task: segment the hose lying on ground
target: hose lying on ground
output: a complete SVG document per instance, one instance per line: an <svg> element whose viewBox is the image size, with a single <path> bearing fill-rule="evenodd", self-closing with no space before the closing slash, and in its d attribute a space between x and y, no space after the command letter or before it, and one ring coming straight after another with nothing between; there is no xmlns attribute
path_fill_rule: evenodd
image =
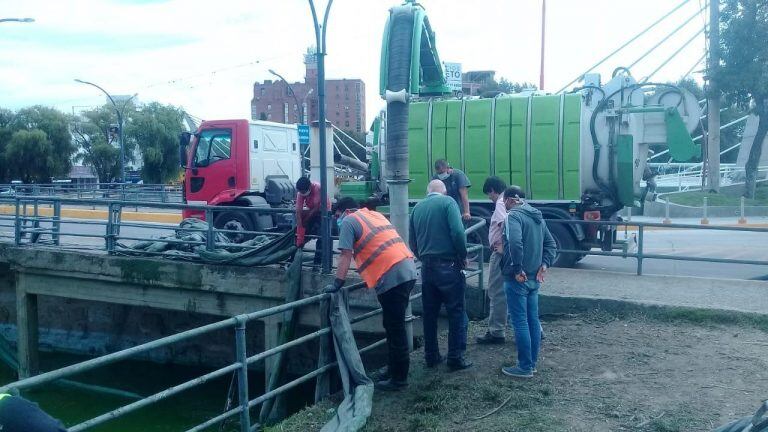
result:
<svg viewBox="0 0 768 432"><path fill-rule="evenodd" d="M768 432L768 417L766 417L766 412L768 412L768 400L766 400L758 409L753 416L748 416L725 425L715 430L714 432Z"/></svg>

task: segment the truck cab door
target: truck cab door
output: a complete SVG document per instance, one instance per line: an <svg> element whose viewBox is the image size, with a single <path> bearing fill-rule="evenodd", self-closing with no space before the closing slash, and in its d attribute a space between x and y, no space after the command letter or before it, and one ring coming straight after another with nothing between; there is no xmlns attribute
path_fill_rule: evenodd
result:
<svg viewBox="0 0 768 432"><path fill-rule="evenodd" d="M201 130L197 135L196 143L185 183L187 202L191 204L199 204L216 205L225 200L229 193L235 195L237 173L235 149L232 141L236 135L235 124L224 127L212 127Z"/></svg>

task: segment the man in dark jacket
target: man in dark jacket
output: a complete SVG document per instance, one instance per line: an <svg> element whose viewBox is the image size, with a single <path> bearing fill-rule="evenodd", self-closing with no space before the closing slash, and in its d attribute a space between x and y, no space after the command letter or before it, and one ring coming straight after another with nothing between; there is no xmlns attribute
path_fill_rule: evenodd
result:
<svg viewBox="0 0 768 432"><path fill-rule="evenodd" d="M503 367L502 371L505 375L521 378L531 378L536 369L541 339L541 327L538 315L538 293L540 284L544 282L547 269L554 262L556 255L556 244L543 219L541 212L523 201L525 194L518 186L512 186L504 192L505 207L510 210L506 223L504 239L504 259L502 271L505 281L505 288L510 319L514 327L518 358L518 364L514 367Z"/></svg>
<svg viewBox="0 0 768 432"><path fill-rule="evenodd" d="M468 320L465 308L465 276L463 271L466 258L466 237L458 206L453 200L445 195L447 189L441 180L432 180L427 187L428 196L414 207L410 219L409 243L412 251L421 262L424 347L426 366L432 368L444 361L439 351L437 335L437 322L439 311L444 303L448 315L449 327L447 365L451 371L455 371L469 368L473 364L464 357L466 349Z"/></svg>

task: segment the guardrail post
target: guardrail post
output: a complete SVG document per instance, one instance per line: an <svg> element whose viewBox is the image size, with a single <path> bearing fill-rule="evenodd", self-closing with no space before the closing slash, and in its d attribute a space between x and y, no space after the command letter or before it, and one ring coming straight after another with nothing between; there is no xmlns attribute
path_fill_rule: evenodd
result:
<svg viewBox="0 0 768 432"><path fill-rule="evenodd" d="M120 203L110 203L108 209L108 216L105 240L106 242L106 249L108 253L112 253L116 246L117 240L120 234L121 210L122 207Z"/></svg>
<svg viewBox="0 0 768 432"><path fill-rule="evenodd" d="M637 275L640 276L642 275L643 266L644 232L644 225L638 225L638 234L637 257Z"/></svg>
<svg viewBox="0 0 768 432"><path fill-rule="evenodd" d="M626 210L627 222L631 222L632 218L632 207L626 207Z"/></svg>
<svg viewBox="0 0 768 432"><path fill-rule="evenodd" d="M703 206L702 208L703 212L703 216L700 223L704 225L710 224L709 223L708 214L708 197L704 196L706 197L703 197Z"/></svg>
<svg viewBox="0 0 768 432"><path fill-rule="evenodd" d="M319 351L317 368L323 367L332 362L332 333L321 336L318 340ZM329 372L324 372L316 377L315 392L315 403L319 402L330 395L330 376ZM320 323L319 328L330 328L330 320L329 316L330 310L330 298L318 302L318 306Z"/></svg>
<svg viewBox="0 0 768 432"><path fill-rule="evenodd" d="M206 250L211 251L215 250L215 232L213 222L214 217L212 209L205 209L205 217L208 229L206 239Z"/></svg>
<svg viewBox="0 0 768 432"><path fill-rule="evenodd" d="M662 222L662 223L667 224L671 224L670 213L670 206L669 197L666 197L665 204L665 217Z"/></svg>
<svg viewBox="0 0 768 432"><path fill-rule="evenodd" d="M54 245L59 246L60 244L61 218L61 203L59 200L55 200L53 204L53 209L52 232L52 238Z"/></svg>
<svg viewBox="0 0 768 432"><path fill-rule="evenodd" d="M238 389L238 397L241 409L240 416L240 428L241 432L250 432L250 418L248 406L249 402L248 385L248 371L246 342L245 331L245 322L242 318L238 317L235 329L235 334L237 361L240 365L237 371Z"/></svg>
<svg viewBox="0 0 768 432"><path fill-rule="evenodd" d="M738 224L742 224L742 225L747 223L747 221L745 213L745 198L743 195L740 199L740 217L738 221Z"/></svg>
<svg viewBox="0 0 768 432"><path fill-rule="evenodd" d="M14 238L14 242L16 246L21 245L22 221L21 214L21 210L20 199L16 197L15 202L15 217Z"/></svg>

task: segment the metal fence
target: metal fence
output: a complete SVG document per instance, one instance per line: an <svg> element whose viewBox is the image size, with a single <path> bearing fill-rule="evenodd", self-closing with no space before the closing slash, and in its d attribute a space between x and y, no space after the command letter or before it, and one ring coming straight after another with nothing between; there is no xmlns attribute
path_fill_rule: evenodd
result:
<svg viewBox="0 0 768 432"><path fill-rule="evenodd" d="M627 247L622 252L595 250L589 250L557 249L559 254L572 254L580 256L594 255L627 258L635 258L637 262L636 274L639 276L643 274L643 261L651 259L735 264L758 265L768 265L768 261L709 257L669 254L645 253L644 236L646 231L658 229L688 229L710 231L728 231L735 232L768 233L768 228L735 226L680 224L626 221L588 221L553 219L546 219L547 224L557 224L578 225L597 228L609 226L618 229L622 228L636 232L636 251L632 251Z"/></svg>
<svg viewBox="0 0 768 432"><path fill-rule="evenodd" d="M330 326L326 325L315 331L283 344L249 356L246 344L246 324L251 321L264 319L284 312L330 301L330 294L322 293L307 298L213 323L80 363L25 379L0 387L0 393L4 393L35 388L54 381L93 370L97 368L132 358L136 355L209 333L222 330L234 330L234 341L236 357L233 362L223 367L192 379L70 427L67 431L74 432L83 431L130 413L201 385L213 379L235 373L238 385L238 406L210 419L188 430L188 432L200 431L238 415L240 419L240 432L256 431L260 425L251 425L250 410L263 403L303 383L329 373L337 365L336 361L324 364L319 360L316 369L302 376L284 384L253 399L250 398L248 384L248 367L281 352L319 338L329 336L331 332ZM378 315L383 311L379 308L353 318L349 321L354 324ZM387 339L383 339L360 349L361 354L372 350L384 344ZM343 288L350 292L362 288L364 284L359 283ZM411 296L411 301L420 298L421 292Z"/></svg>
<svg viewBox="0 0 768 432"><path fill-rule="evenodd" d="M95 200L99 199L143 202L182 203L182 192L181 185L149 184L114 183L52 183L50 184L0 184L0 198L12 198L18 196L38 196Z"/></svg>
<svg viewBox="0 0 768 432"><path fill-rule="evenodd" d="M238 406L191 428L188 432L200 431L239 415L241 432L256 431L260 425L251 425L250 410L303 383L317 378L316 385L337 366L336 362L323 363L325 356L319 355L316 369L251 400L248 389L248 370L249 366L292 348L323 337L329 337L331 330L326 319L318 330L283 344L249 356L246 344L246 324L251 321L258 320L293 310L330 301L330 294L322 293L307 298L251 313L238 316L179 333L114 353L25 379L0 387L0 393L36 388L48 383L131 358L148 351L160 348L205 334L226 329L234 329L235 358L233 362L221 368L161 391L68 428L70 432L83 431L153 404L227 374L236 374L238 385ZM15 240L17 244L24 244L25 235L44 234L50 235L53 245L59 244L61 236L61 208L68 200L39 197L15 198ZM109 206L109 218L106 222L105 249L110 252L118 239L129 239L116 234L115 227L119 227L120 212L124 203L119 202L101 203ZM354 324L381 314L382 309L378 308L352 318L349 323ZM481 287L483 282L483 266L481 261L477 269L468 269L467 277L478 276ZM213 212L222 208L203 206L182 206L205 211L207 218L213 218ZM359 350L363 354L385 344L386 339L382 339ZM40 206L50 204L53 211L51 217L39 216ZM485 220L478 220L465 231L470 234L485 225ZM47 221L51 223L50 227L25 227L25 223ZM470 245L467 252L481 253L482 245ZM362 288L365 284L357 283L344 288L349 292ZM267 212L288 211L292 209L260 209ZM218 231L209 225L208 232L209 238ZM421 292L410 296L410 301L420 298ZM321 305L321 310L328 310L329 304ZM316 399L323 396L321 391L316 391ZM205 247L216 247L210 242L206 242ZM165 204L164 208L177 206ZM25 206L30 206L28 215ZM412 315L407 322L414 321Z"/></svg>

